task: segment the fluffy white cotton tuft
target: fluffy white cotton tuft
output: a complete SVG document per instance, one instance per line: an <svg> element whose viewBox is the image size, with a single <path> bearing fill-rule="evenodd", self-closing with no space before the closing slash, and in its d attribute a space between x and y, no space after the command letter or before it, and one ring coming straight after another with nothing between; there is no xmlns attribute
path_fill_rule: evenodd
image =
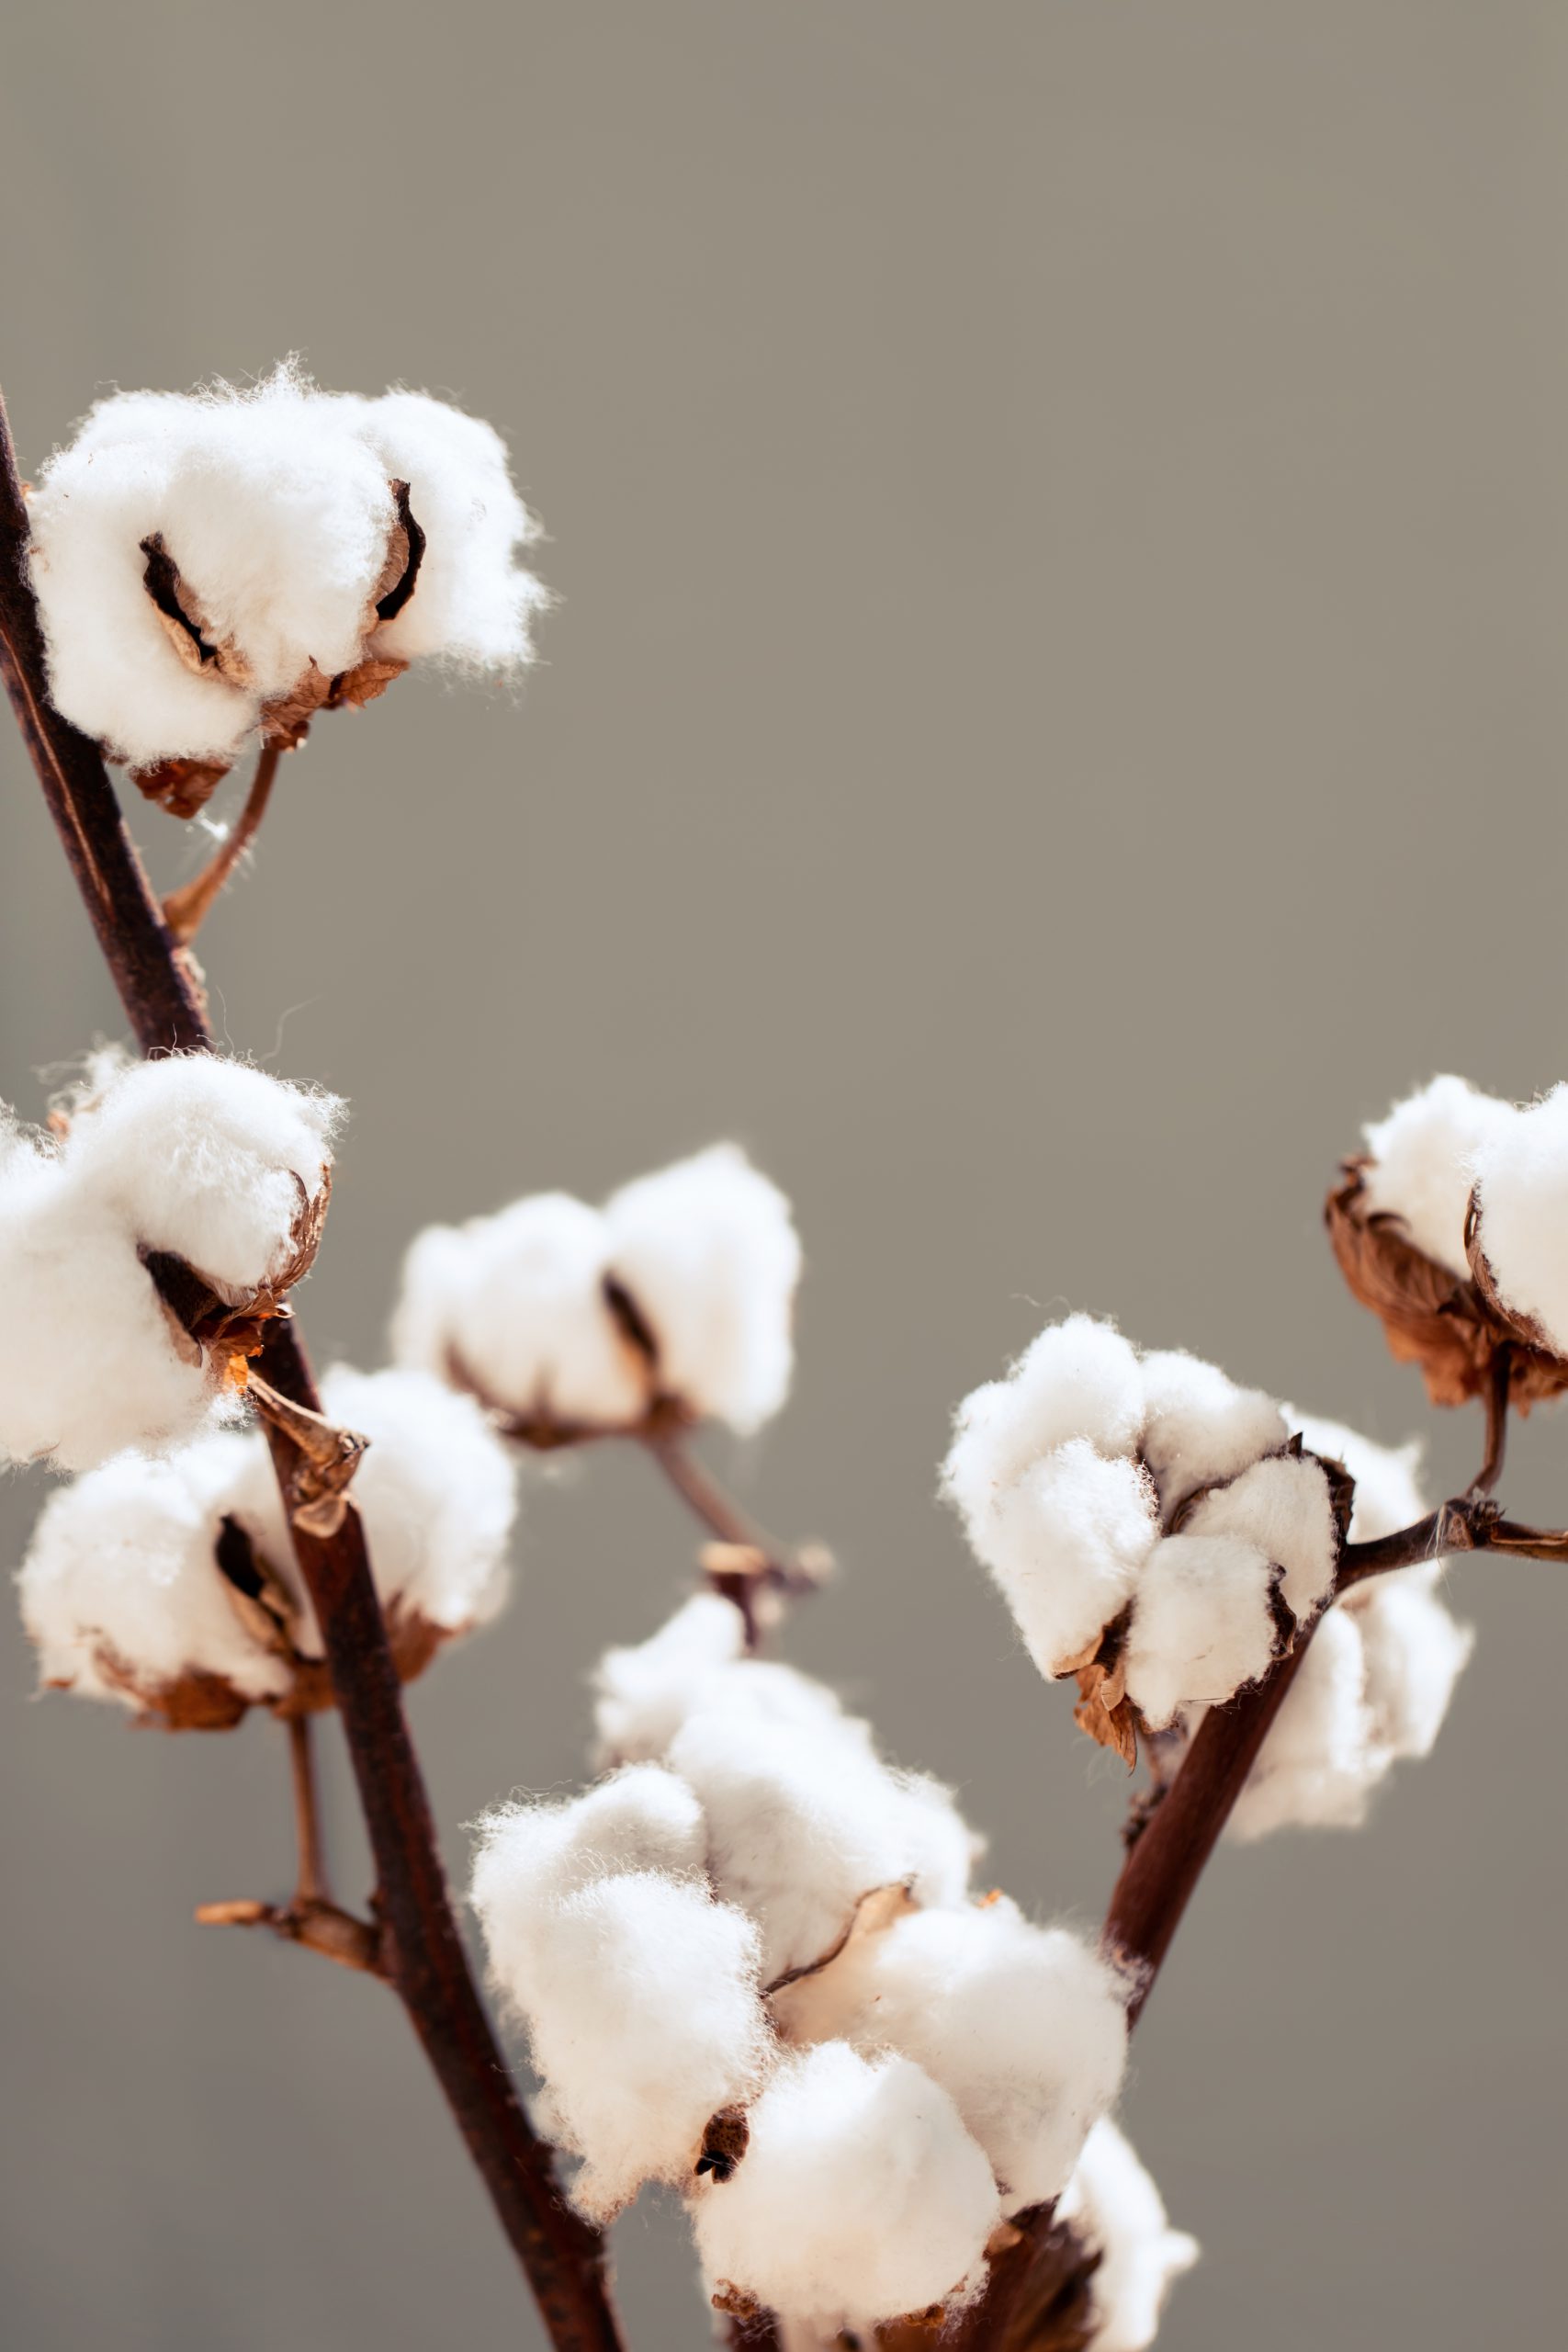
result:
<svg viewBox="0 0 1568 2352"><path fill-rule="evenodd" d="M840 1941L863 1897L876 1889L905 1882L920 1904L949 1905L963 1901L977 1843L943 1788L923 1777L898 1772L881 1763L868 1747L815 1724L750 1718L743 1713L717 1712L692 1715L670 1746L668 1764L694 1788L707 1819L709 1874L719 1895L746 1910L761 1928L763 1983L819 1961Z"/></svg>
<svg viewBox="0 0 1568 2352"><path fill-rule="evenodd" d="M1126 1458L1106 1459L1085 1439L1074 1439L1027 1469L1014 1486L1001 1490L987 1511L968 1525L972 1545L1007 1599L1033 1662L1046 1677L1060 1674L1095 1641L1129 1598L1160 1531L1153 1485L1140 1464Z"/></svg>
<svg viewBox="0 0 1568 2352"><path fill-rule="evenodd" d="M1017 1484L1031 1466L1072 1440L1082 1440L1107 1456L1133 1453L1144 1418L1144 1388L1136 1351L1112 1327L1079 1313L1042 1331L1001 1381L987 1384L968 1395L957 1410L953 1440L943 1467L943 1487L971 1530L983 1525L1000 1494Z"/></svg>
<svg viewBox="0 0 1568 2352"><path fill-rule="evenodd" d="M742 1434L750 1433L779 1410L787 1395L793 1369L792 1318L801 1266L801 1250L785 1196L732 1144L720 1144L622 1188L604 1207L613 1276L630 1295L657 1343L659 1386L700 1414L723 1420Z"/></svg>
<svg viewBox="0 0 1568 2352"><path fill-rule="evenodd" d="M1155 2340L1169 2288L1198 2260L1200 2248L1191 2235L1171 2230L1156 2186L1119 2129L1108 2118L1094 2125L1072 2180L1058 2207L1058 2214L1101 2259L1091 2279L1095 2324L1089 2352L1144 2352Z"/></svg>
<svg viewBox="0 0 1568 2352"><path fill-rule="evenodd" d="M871 1744L868 1726L845 1715L836 1694L787 1665L742 1657L743 1624L739 1611L728 1600L710 1592L694 1594L648 1642L606 1652L595 1672L595 1721L603 1764L662 1757L682 1724L694 1713L798 1724L864 1749Z"/></svg>
<svg viewBox="0 0 1568 2352"><path fill-rule="evenodd" d="M1238 1689L1263 1677L1273 1660L1278 1635L1269 1597L1274 1570L1265 1552L1236 1537L1180 1534L1165 1539L1156 1546L1141 1580L1124 1651L1126 1690L1153 1729L1166 1728L1189 1707L1227 1701Z"/></svg>
<svg viewBox="0 0 1568 2352"><path fill-rule="evenodd" d="M1299 1623L1314 1616L1332 1589L1339 1544L1325 1473L1315 1459L1280 1454L1258 1461L1227 1485L1203 1495L1183 1522L1183 1531L1190 1535L1236 1537L1251 1544L1283 1571L1280 1590Z"/></svg>
<svg viewBox="0 0 1568 2352"><path fill-rule="evenodd" d="M1366 1696L1366 1665L1359 1623L1339 1604L1328 1611L1317 1627L1229 1819L1228 1834L1250 1843L1280 1826L1354 1826L1365 1818L1369 1796L1393 1761L1392 1752L1376 1740Z"/></svg>
<svg viewBox="0 0 1568 2352"><path fill-rule="evenodd" d="M966 2132L953 2101L918 2065L894 2055L870 2062L841 2042L828 2042L781 2062L750 2115L749 2149L729 2181L705 2183L694 2199L694 2229L705 2272L713 2285L729 2284L781 2314L809 2323L826 2335L963 2299L981 2279L986 2245L1000 2212L987 2158Z"/></svg>
<svg viewBox="0 0 1568 2352"><path fill-rule="evenodd" d="M1568 1083L1563 1083L1529 1108L1494 1126L1477 1144L1471 1162L1479 1185L1480 1238L1500 1296L1510 1309L1538 1322L1555 1352L1568 1355Z"/></svg>
<svg viewBox="0 0 1568 2352"><path fill-rule="evenodd" d="M1379 1540L1419 1521L1427 1510L1417 1481L1422 1452L1420 1441L1412 1441L1398 1449L1382 1446L1346 1425L1316 1416L1303 1415L1289 1406L1283 1408L1291 1428L1300 1433L1307 1449L1325 1459L1339 1461L1351 1475L1355 1488L1348 1538L1356 1542Z"/></svg>
<svg viewBox="0 0 1568 2352"><path fill-rule="evenodd" d="M1473 1649L1474 1631L1455 1622L1435 1590L1437 1563L1427 1569L1398 1572L1376 1579L1351 1598L1357 1604L1350 1612L1360 1632L1366 1664L1365 1693L1375 1744L1387 1748L1393 1758L1417 1759L1429 1755L1446 1716L1457 1681Z"/></svg>
<svg viewBox="0 0 1568 2352"><path fill-rule="evenodd" d="M1371 1159L1364 1173L1365 1201L1371 1210L1401 1217L1413 1242L1424 1254L1462 1279L1469 1275L1464 1230L1478 1153L1507 1134L1519 1116L1514 1106L1483 1093L1457 1076L1444 1074L1394 1105L1382 1121L1368 1125L1364 1131Z"/></svg>
<svg viewBox="0 0 1568 2352"><path fill-rule="evenodd" d="M602 1215L563 1193L529 1197L460 1227L433 1227L418 1237L408 1252L391 1334L394 1356L474 1388L491 1406L521 1418L614 1427L637 1420L650 1401L651 1375L646 1358L622 1329L604 1295L609 1238Z"/></svg>
<svg viewBox="0 0 1568 2352"><path fill-rule="evenodd" d="M1166 1519L1201 1486L1235 1477L1244 1468L1283 1445L1288 1433L1278 1404L1261 1391L1240 1388L1217 1367L1180 1351L1152 1351L1142 1360L1146 1413L1140 1448L1157 1487Z"/></svg>

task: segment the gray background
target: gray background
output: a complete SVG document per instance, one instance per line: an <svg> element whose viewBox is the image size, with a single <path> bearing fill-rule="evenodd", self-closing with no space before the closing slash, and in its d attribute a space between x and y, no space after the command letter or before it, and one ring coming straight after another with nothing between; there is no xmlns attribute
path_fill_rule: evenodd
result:
<svg viewBox="0 0 1568 2352"><path fill-rule="evenodd" d="M205 954L233 1045L351 1095L355 1114L308 1321L317 1352L375 1360L400 1247L418 1224L556 1182L591 1193L722 1132L739 1135L794 1194L810 1252L795 1399L734 1475L782 1531L832 1539L843 1578L789 1634L789 1654L852 1686L900 1757L956 1779L1019 1896L1092 1919L1114 1870L1123 1787L1033 1675L931 1491L949 1405L1066 1301L1396 1439L1431 1417L1337 1285L1316 1220L1334 1159L1395 1091L1443 1066L1521 1095L1562 1076L1568 18L1521 0L1065 0L260 6L140 4L15 11L0 93L5 382L25 464L36 465L101 388L253 373L297 345L331 385L445 387L502 427L552 538L540 565L563 599L521 703L412 680L289 763L256 869L212 922ZM392 2004L307 1956L188 1924L200 1898L284 1890L288 1836L276 1732L168 1741L85 1704L29 1702L30 1660L5 1628L0 2206L9 2346L344 2352L537 2342L508 2258ZM1559 1676L1568 1599L1546 1567L1482 1565L1456 1579L1483 1640L1435 1759L1403 1772L1362 1836L1286 1837L1215 1863L1139 2038L1129 2124L1206 2260L1172 2306L1172 2352L1550 2341L1559 2324L1567 2102ZM465 1818L508 1787L569 1785L581 1769L584 1671L603 1642L650 1629L691 1566L685 1524L639 1461L609 1457L529 1503L518 1600L502 1626L433 1672L412 1706L455 1868ZM119 1024L27 767L6 740L0 1092L36 1110L39 1071ZM639 2211L616 2233L637 2343L704 2340L678 2222ZM1562 1425L1541 1417L1518 1443L1511 1504L1568 1513ZM190 869L197 848L159 812L135 812L160 878ZM18 1559L43 1487L29 1476L3 1494L6 1556ZM1477 1431L1434 1430L1435 1476L1468 1476ZM363 1883L342 1778L333 1814L345 1887Z"/></svg>

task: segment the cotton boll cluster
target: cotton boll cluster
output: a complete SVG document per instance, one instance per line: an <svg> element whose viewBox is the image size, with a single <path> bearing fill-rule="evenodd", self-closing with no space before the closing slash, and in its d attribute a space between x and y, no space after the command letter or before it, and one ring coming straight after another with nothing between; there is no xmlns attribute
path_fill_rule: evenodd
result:
<svg viewBox="0 0 1568 2352"><path fill-rule="evenodd" d="M1389 1573L1355 1587L1328 1611L1314 1632L1231 1818L1230 1833L1247 1841L1283 1826L1354 1826L1364 1820L1371 1794L1400 1758L1417 1758L1430 1753L1473 1642L1472 1632L1456 1623L1439 1597L1441 1562ZM1386 1449L1337 1424L1308 1419L1302 1429L1314 1450L1344 1462L1357 1482L1350 1538L1372 1541L1418 1521L1426 1510L1415 1476L1417 1448Z"/></svg>
<svg viewBox="0 0 1568 2352"><path fill-rule="evenodd" d="M121 1702L177 1728L229 1728L254 1703L293 1713L330 1702L319 1630L295 1572L291 1544L264 1438L257 1432L209 1434L161 1458L126 1452L53 1495L41 1516L18 1579L23 1622L38 1647L43 1683ZM513 1464L476 1406L423 1375L400 1372L367 1376L338 1366L322 1382L324 1408L371 1439L354 1482L398 1667L405 1680L420 1671L445 1640L492 1616L505 1593L504 1556L514 1513Z"/></svg>
<svg viewBox="0 0 1568 2352"><path fill-rule="evenodd" d="M1094 2327L1089 2352L1144 2352L1155 2340L1169 2287L1197 2262L1200 2250L1195 2238L1171 2229L1156 2184L1118 2127L1107 2118L1096 2123L1056 2211L1059 2219L1069 2223L1085 2246L1100 2257L1090 2283Z"/></svg>
<svg viewBox="0 0 1568 2352"><path fill-rule="evenodd" d="M976 1391L961 1405L942 1480L976 1554L1004 1592L1034 1662L1045 1675L1104 1670L1115 1707L1126 1697L1153 1727L1168 1725L1186 1708L1227 1697L1266 1672L1292 1623L1310 1621L1330 1591L1339 1543L1333 1495L1322 1464L1291 1449L1280 1407L1262 1392L1238 1387L1215 1367L1181 1352L1139 1353L1110 1327L1079 1314L1042 1332L1006 1378ZM1096 1657L1112 1626L1115 1657Z"/></svg>
<svg viewBox="0 0 1568 2352"><path fill-rule="evenodd" d="M70 446L50 459L29 501L31 570L57 707L139 772L173 761L230 763L258 727L292 741L314 708L374 694L415 654L504 666L528 659L528 621L543 593L513 559L532 528L508 478L504 449L491 429L425 396L396 391L378 401L325 395L288 365L249 392L220 384L197 394L118 393L97 404Z"/></svg>
<svg viewBox="0 0 1568 2352"><path fill-rule="evenodd" d="M73 1107L63 1142L28 1136L6 1115L0 1141L0 1286L6 1303L0 1351L0 1456L83 1470L128 1447L156 1448L191 1435L223 1398L231 1359L252 1342L228 1328L232 1317L268 1309L308 1270L325 1210L331 1159L328 1137L342 1106L236 1062L196 1055L136 1065L100 1057ZM176 1277L185 1321L164 1301ZM205 1301L193 1330L188 1313Z"/></svg>
<svg viewBox="0 0 1568 2352"><path fill-rule="evenodd" d="M1491 1282L1504 1307L1540 1329L1553 1352L1568 1356L1568 1084L1560 1084L1540 1102L1493 1125L1478 1143L1472 1157L1479 1216L1478 1238Z"/></svg>
<svg viewBox="0 0 1568 2352"><path fill-rule="evenodd" d="M598 1210L562 1193L536 1195L459 1227L432 1227L415 1240L406 1261L392 1334L394 1354L469 1388L514 1422L543 1432L630 1427L659 1402L751 1432L784 1402L793 1364L791 1323L801 1254L785 1198L733 1145L720 1145L625 1187Z"/></svg>

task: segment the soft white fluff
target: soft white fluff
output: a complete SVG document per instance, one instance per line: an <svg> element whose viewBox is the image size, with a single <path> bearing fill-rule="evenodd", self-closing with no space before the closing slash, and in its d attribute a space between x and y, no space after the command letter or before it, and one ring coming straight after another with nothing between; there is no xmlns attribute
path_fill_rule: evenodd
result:
<svg viewBox="0 0 1568 2352"><path fill-rule="evenodd" d="M194 1669L221 1678L244 1698L261 1702L283 1696L292 1678L288 1661L265 1648L241 1620L212 1555L217 1529L252 1441L220 1433L182 1449L168 1460L122 1453L52 1495L41 1513L18 1579L22 1621L38 1649L42 1683L134 1706Z"/></svg>
<svg viewBox="0 0 1568 2352"><path fill-rule="evenodd" d="M1000 1381L987 1384L965 1397L955 1414L954 1436L943 1467L943 1487L971 1530L984 1524L998 1496L1017 1484L1032 1465L1072 1440L1083 1440L1106 1455L1132 1453L1145 1417L1143 1378L1135 1351L1111 1326L1078 1313L1042 1331Z"/></svg>
<svg viewBox="0 0 1568 2352"><path fill-rule="evenodd" d="M116 394L95 407L70 447L51 458L29 502L31 573L48 651L51 696L65 716L136 766L179 755L231 760L260 721L265 703L288 692L313 665L328 677L380 650L374 604L395 521L392 456L408 458L429 511L412 508L430 542L413 595L388 635L389 653L444 651L492 662L526 658L526 616L538 594L509 560L527 525L505 479L504 455L488 429L407 393L363 403L321 395L297 369L285 366L248 393L220 383L196 394ZM161 536L209 644L223 648L227 679L213 662L196 671L183 661L145 588L143 539Z"/></svg>
<svg viewBox="0 0 1568 2352"><path fill-rule="evenodd" d="M1092 2123L1108 2110L1119 2092L1125 2062L1127 1984L1066 1929L1036 1928L1004 1896L981 1905L908 1913L884 1930L854 1939L840 1958L791 1996L790 2030L814 2037L826 2028L866 2051L886 2046L919 2063L954 2099L965 2125L989 2158L1008 2212L1055 2198L1063 2188Z"/></svg>
<svg viewBox="0 0 1568 2352"><path fill-rule="evenodd" d="M1057 2212L1101 2258L1091 2281L1095 2323L1090 2352L1144 2352L1155 2340L1170 2285L1195 2264L1201 2248L1191 2235L1171 2230L1156 2186L1117 2126L1108 2119L1096 2123Z"/></svg>
<svg viewBox="0 0 1568 2352"><path fill-rule="evenodd" d="M750 2148L728 2182L704 2182L694 2199L694 2229L705 2275L830 2336L841 2327L863 2328L972 2292L983 2274L985 2246L1000 2213L987 2159L965 2130L953 2100L917 2065L895 2055L869 2061L841 2042L828 2042L781 2062L751 2111Z"/></svg>
<svg viewBox="0 0 1568 2352"><path fill-rule="evenodd" d="M1140 1450L1156 1481L1166 1519L1201 1486L1231 1478L1285 1442L1288 1433L1278 1403L1261 1391L1241 1388L1214 1365L1179 1350L1145 1354L1141 1364L1146 1409Z"/></svg>
<svg viewBox="0 0 1568 2352"><path fill-rule="evenodd" d="M1283 1571L1280 1589L1299 1623L1314 1615L1332 1588L1339 1545L1326 1476L1320 1464L1307 1456L1272 1455L1254 1464L1231 1482L1202 1496L1183 1523L1184 1532L1196 1536L1235 1536L1255 1546Z"/></svg>
<svg viewBox="0 0 1568 2352"><path fill-rule="evenodd" d="M489 1404L516 1416L614 1427L635 1421L645 1411L651 1393L650 1367L613 1316L604 1293L610 1244L602 1214L562 1193L530 1197L458 1227L432 1227L420 1235L408 1251L390 1340L396 1359L475 1386Z"/></svg>
<svg viewBox="0 0 1568 2352"><path fill-rule="evenodd" d="M976 1843L945 1790L931 1780L893 1770L853 1740L825 1734L819 1724L751 1719L727 1712L692 1715L669 1747L668 1764L695 1790L708 1823L708 1871L719 1895L745 1908L761 1928L763 1982L822 1959L843 1935L862 1897L875 1889L907 1882L920 1904L953 1904L963 1901Z"/></svg>
<svg viewBox="0 0 1568 2352"><path fill-rule="evenodd" d="M1276 1631L1269 1605L1271 1562L1258 1546L1235 1537L1180 1534L1164 1539L1153 1552L1139 1588L1124 1653L1126 1691L1154 1729L1166 1728L1188 1707L1223 1702L1267 1672L1274 1656Z"/></svg>
<svg viewBox="0 0 1568 2352"><path fill-rule="evenodd" d="M1568 1355L1568 1083L1562 1083L1533 1106L1494 1126L1477 1144L1471 1161L1479 1186L1480 1239L1499 1293L1506 1306L1539 1323L1555 1352Z"/></svg>
<svg viewBox="0 0 1568 2352"><path fill-rule="evenodd" d="M1457 1076L1443 1075L1394 1105L1382 1120L1366 1125L1364 1132L1371 1160L1364 1173L1365 1199L1370 1209L1400 1216L1415 1246L1461 1278L1469 1276L1464 1230L1478 1155L1490 1144L1506 1136L1520 1116L1512 1105L1483 1093Z"/></svg>
<svg viewBox="0 0 1568 2352"><path fill-rule="evenodd" d="M739 1612L727 1599L706 1592L694 1595L647 1642L605 1652L595 1672L595 1720L602 1764L621 1763L663 1756L686 1719L695 1713L797 1724L864 1748L870 1745L869 1726L845 1715L836 1694L788 1665L742 1657L743 1626Z"/></svg>
<svg viewBox="0 0 1568 2352"><path fill-rule="evenodd" d="M700 1414L723 1420L742 1434L752 1432L780 1409L787 1395L793 1369L792 1319L802 1255L786 1196L732 1144L720 1144L621 1188L605 1205L612 1273L635 1301L657 1342L659 1386Z"/></svg>
<svg viewBox="0 0 1568 2352"><path fill-rule="evenodd" d="M1378 1578L1353 1598L1359 1604L1350 1611L1360 1631L1366 1663L1365 1690L1374 1744L1387 1748L1393 1758L1417 1759L1430 1753L1445 1718L1459 1677L1472 1652L1475 1631L1454 1621L1436 1591L1437 1566L1397 1573Z"/></svg>
<svg viewBox="0 0 1568 2352"><path fill-rule="evenodd" d="M1156 1499L1151 1481L1140 1464L1124 1457L1106 1459L1085 1439L1074 1439L1027 1469L969 1528L973 1547L1005 1596L1033 1662L1046 1677L1057 1675L1095 1642L1129 1597L1160 1531Z"/></svg>
<svg viewBox="0 0 1568 2352"><path fill-rule="evenodd" d="M1335 1606L1316 1628L1228 1822L1229 1835L1249 1843L1281 1826L1351 1826L1364 1819L1370 1793L1392 1765L1393 1754L1376 1739L1366 1694L1366 1662L1359 1623L1342 1605Z"/></svg>
<svg viewBox="0 0 1568 2352"><path fill-rule="evenodd" d="M1398 1448L1384 1447L1346 1425L1318 1416L1300 1414L1289 1405L1283 1408L1291 1428L1301 1434L1307 1449L1321 1457L1341 1463L1354 1480L1354 1498L1348 1534L1351 1542L1375 1541L1418 1521L1427 1510L1417 1478L1422 1454L1421 1442L1414 1440Z"/></svg>
<svg viewBox="0 0 1568 2352"><path fill-rule="evenodd" d="M240 1064L194 1055L129 1066L109 1056L99 1059L62 1146L26 1136L0 1113L0 1294L6 1302L0 1359L0 1458L50 1458L61 1468L85 1469L128 1447L158 1448L190 1435L213 1408L222 1365L202 1361L175 1330L141 1260L146 1250L186 1258L220 1293L239 1303L276 1276L295 1251L297 1221L331 1160L327 1138L340 1106Z"/></svg>

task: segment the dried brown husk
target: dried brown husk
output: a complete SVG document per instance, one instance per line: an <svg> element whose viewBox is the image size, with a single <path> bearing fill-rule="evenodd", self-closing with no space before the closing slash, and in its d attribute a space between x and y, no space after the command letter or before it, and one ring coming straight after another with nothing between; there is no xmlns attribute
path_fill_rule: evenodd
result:
<svg viewBox="0 0 1568 2352"><path fill-rule="evenodd" d="M1539 1327L1503 1306L1482 1250L1473 1199L1466 1236L1472 1278L1461 1278L1418 1250L1399 1216L1370 1206L1366 1173L1372 1160L1365 1154L1342 1162L1340 1182L1327 1196L1324 1214L1335 1256L1352 1295L1379 1317L1394 1358L1419 1365L1432 1403L1454 1407L1488 1391L1499 1349L1508 1347L1509 1403L1523 1415L1534 1402L1568 1389L1568 1364L1547 1345Z"/></svg>
<svg viewBox="0 0 1568 2352"><path fill-rule="evenodd" d="M243 1387L246 1361L260 1351L269 1324L289 1314L288 1295L310 1271L319 1249L331 1200L332 1170L326 1166L314 1195L294 1173L300 1202L290 1232L288 1256L268 1281L237 1301L225 1298L204 1273L173 1252L143 1250L142 1261L162 1303L177 1349L188 1363L209 1357L235 1385Z"/></svg>

